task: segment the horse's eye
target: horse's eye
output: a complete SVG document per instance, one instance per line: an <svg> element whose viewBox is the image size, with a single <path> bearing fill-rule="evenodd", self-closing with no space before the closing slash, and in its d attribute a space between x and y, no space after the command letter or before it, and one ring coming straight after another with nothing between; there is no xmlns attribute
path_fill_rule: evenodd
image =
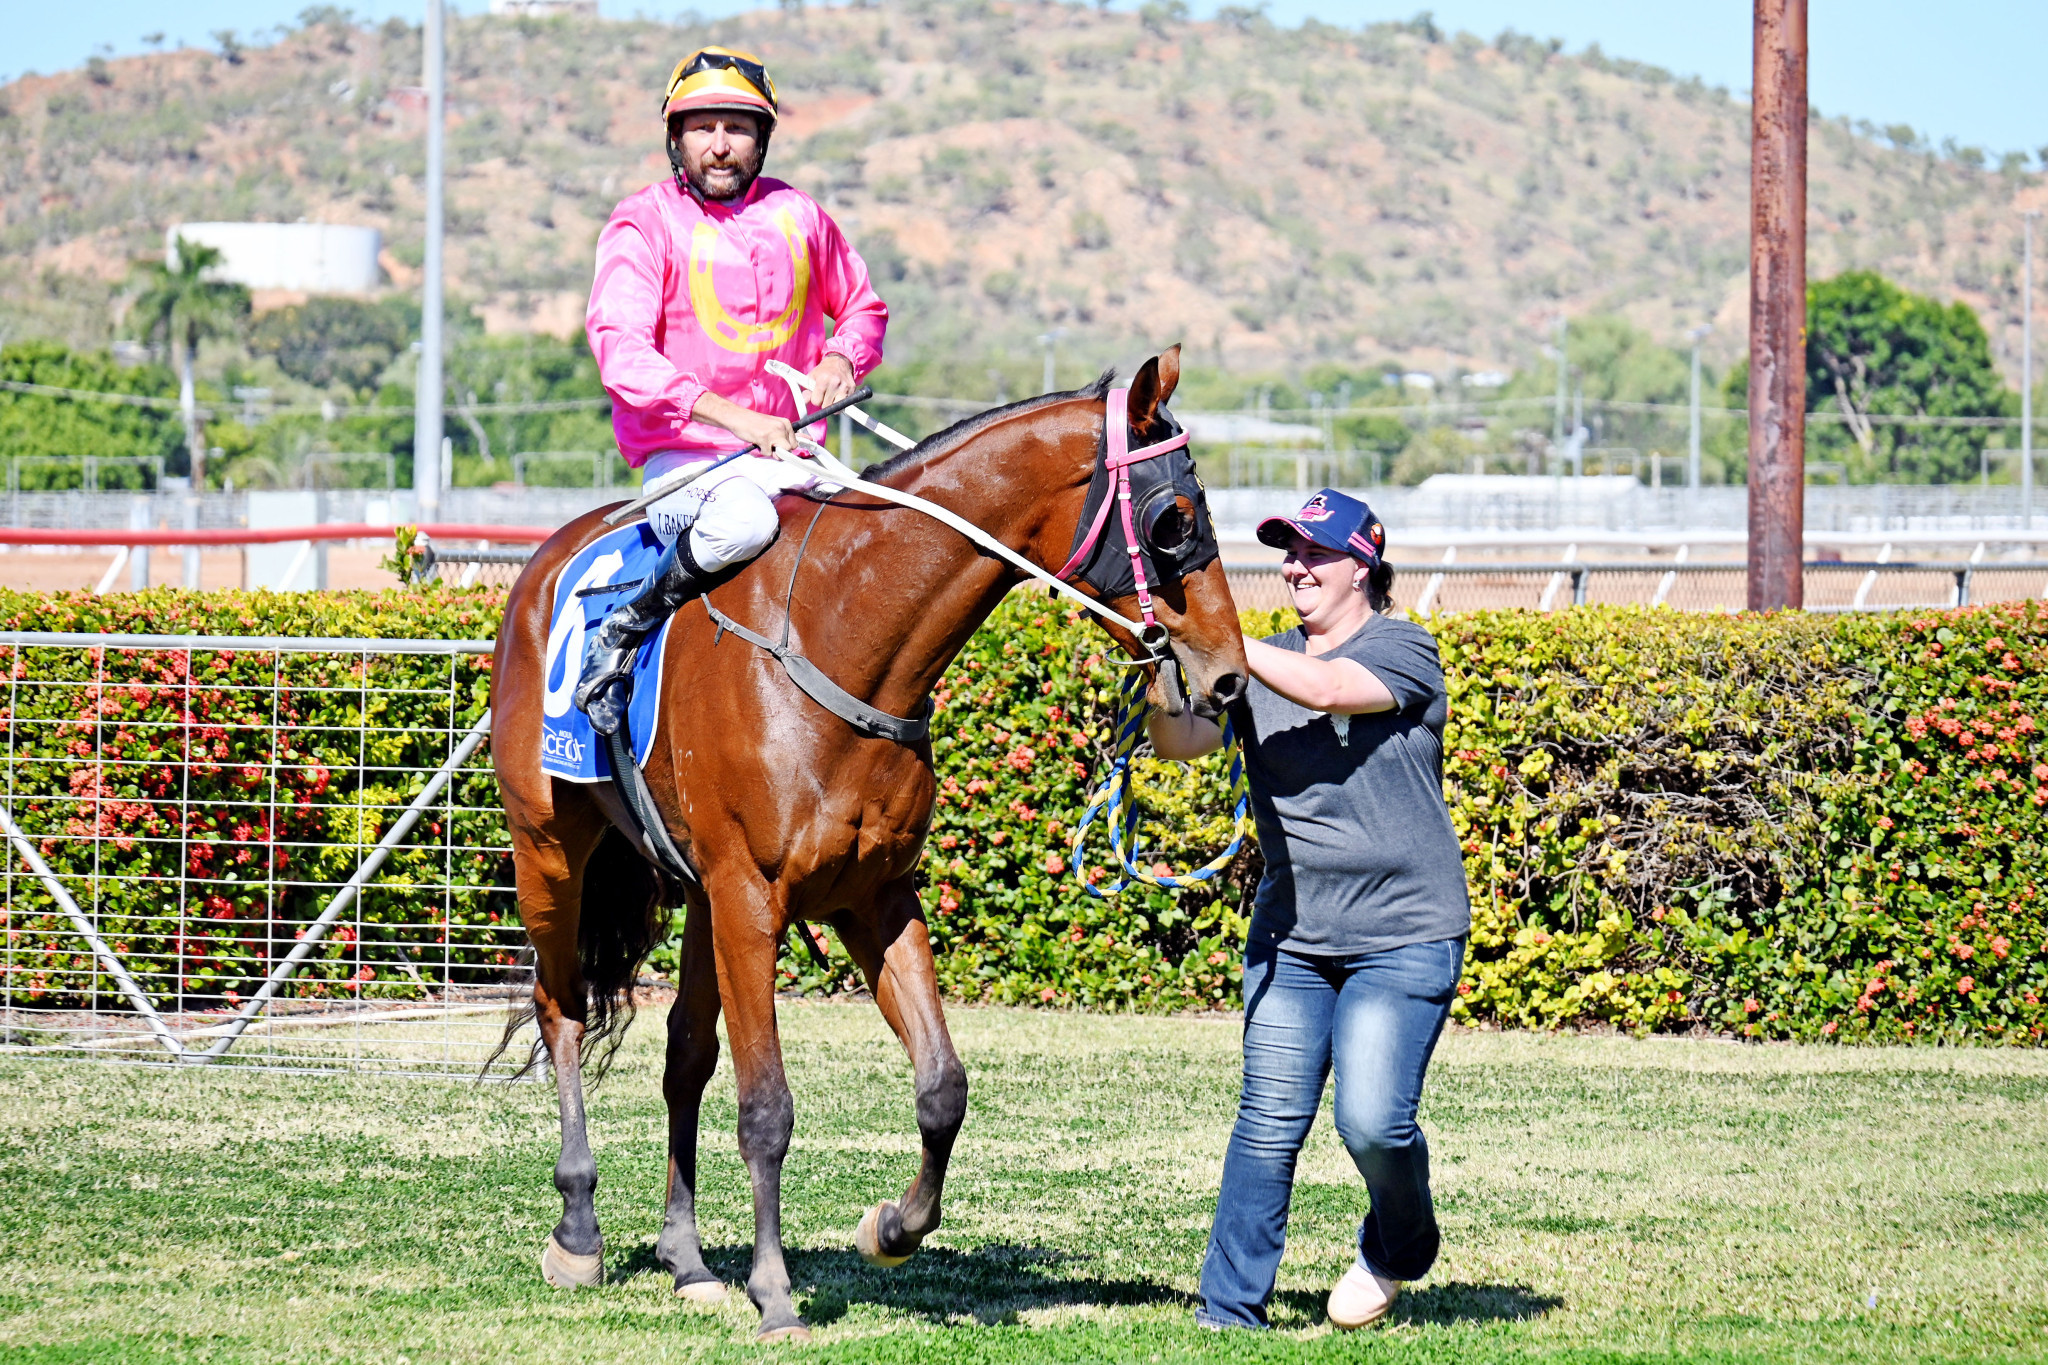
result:
<svg viewBox="0 0 2048 1365"><path fill-rule="evenodd" d="M1154 548L1164 553L1177 553L1192 534L1192 520L1176 505L1169 505L1153 521L1150 533L1150 540Z"/></svg>

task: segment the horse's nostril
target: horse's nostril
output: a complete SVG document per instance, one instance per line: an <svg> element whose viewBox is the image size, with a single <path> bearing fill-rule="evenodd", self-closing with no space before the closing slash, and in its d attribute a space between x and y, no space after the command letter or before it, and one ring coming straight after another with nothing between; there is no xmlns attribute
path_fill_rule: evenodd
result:
<svg viewBox="0 0 2048 1365"><path fill-rule="evenodd" d="M1233 672L1223 674L1216 680L1213 690L1218 701L1225 705L1232 704L1241 699L1244 693L1244 679L1239 675Z"/></svg>

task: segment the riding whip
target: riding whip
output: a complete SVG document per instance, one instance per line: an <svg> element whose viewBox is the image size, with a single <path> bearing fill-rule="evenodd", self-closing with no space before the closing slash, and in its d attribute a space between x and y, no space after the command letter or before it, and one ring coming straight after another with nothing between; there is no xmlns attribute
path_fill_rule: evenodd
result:
<svg viewBox="0 0 2048 1365"><path fill-rule="evenodd" d="M701 469L683 472L661 481L645 491L635 500L605 516L604 523L609 526L615 526L673 493L678 491L727 463L759 448L751 444L740 450L720 458ZM798 424L807 426L819 420L828 418L873 397L873 389L863 384L845 398L800 418Z"/></svg>

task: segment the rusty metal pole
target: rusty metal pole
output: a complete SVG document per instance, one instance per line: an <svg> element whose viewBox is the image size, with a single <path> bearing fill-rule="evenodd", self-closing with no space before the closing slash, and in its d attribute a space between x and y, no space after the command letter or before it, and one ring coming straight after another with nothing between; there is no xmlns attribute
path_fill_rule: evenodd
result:
<svg viewBox="0 0 2048 1365"><path fill-rule="evenodd" d="M1807 0L1754 0L1748 508L1748 607L1752 610L1799 609L1803 604L1803 530L1806 315Z"/></svg>

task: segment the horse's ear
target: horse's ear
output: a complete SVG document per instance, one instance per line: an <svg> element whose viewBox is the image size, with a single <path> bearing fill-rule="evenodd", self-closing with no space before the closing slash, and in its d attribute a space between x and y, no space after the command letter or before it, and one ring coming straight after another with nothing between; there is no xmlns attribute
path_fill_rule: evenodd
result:
<svg viewBox="0 0 2048 1365"><path fill-rule="evenodd" d="M1175 345L1142 365L1132 380L1129 398L1129 418L1133 428L1144 432L1158 421L1158 410L1167 403L1176 388L1180 373L1179 346Z"/></svg>

